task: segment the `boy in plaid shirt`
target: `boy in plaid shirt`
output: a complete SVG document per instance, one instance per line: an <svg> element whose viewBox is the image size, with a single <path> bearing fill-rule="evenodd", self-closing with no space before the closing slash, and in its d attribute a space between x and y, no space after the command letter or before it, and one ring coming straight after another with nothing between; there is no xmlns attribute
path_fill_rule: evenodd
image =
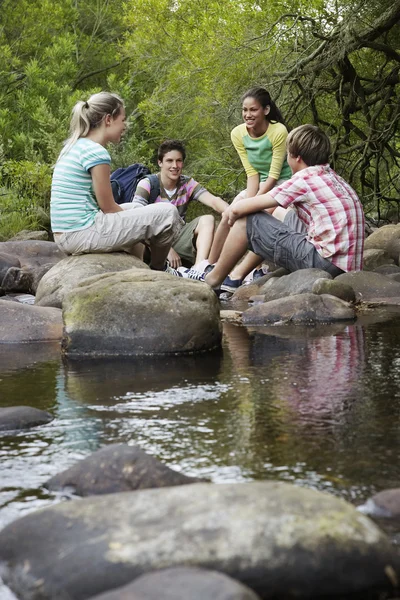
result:
<svg viewBox="0 0 400 600"><path fill-rule="evenodd" d="M291 178L265 194L239 201L226 209L231 229L220 257L213 270L206 275L205 282L214 287L218 287L248 248L259 256L261 260L266 259L290 271L307 268L318 268L326 271L334 277L344 272L362 269L364 233L364 216L361 204L354 190L329 167L330 142L325 133L314 125L303 125L290 132L287 141L287 158L293 174Z"/></svg>

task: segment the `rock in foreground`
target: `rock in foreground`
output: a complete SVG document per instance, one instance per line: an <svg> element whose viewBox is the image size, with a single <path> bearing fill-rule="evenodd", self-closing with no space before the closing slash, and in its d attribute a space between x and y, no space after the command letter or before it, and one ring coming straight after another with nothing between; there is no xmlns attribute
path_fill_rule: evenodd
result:
<svg viewBox="0 0 400 600"><path fill-rule="evenodd" d="M82 496L105 494L149 488L156 488L193 483L200 481L196 478L192 478L171 469L152 456L148 454L139 447L125 444L114 444L103 448L47 481L44 486L53 491L58 491L68 488L72 493Z"/></svg>
<svg viewBox="0 0 400 600"><path fill-rule="evenodd" d="M219 303L213 291L206 284L177 277L161 272L132 269L123 272L92 277L73 290L64 298L63 315L65 325L63 343L63 349L68 356L122 356L202 352L219 346L221 339L221 327L219 313Z"/></svg>
<svg viewBox="0 0 400 600"><path fill-rule="evenodd" d="M262 599L283 598L317 598L355 593L377 592L391 591L398 569L398 558L389 540L375 524L349 504L330 495L284 483L264 481L245 484L199 484L91 497L55 505L28 515L8 525L0 534L0 561L3 565L2 576L20 600L58 600L66 598L82 600L123 585L150 571L179 566L201 567L223 572L253 589Z"/></svg>
<svg viewBox="0 0 400 600"><path fill-rule="evenodd" d="M137 578L134 582L123 587L97 596L90 600L259 600L258 596L251 590L245 586L221 573L204 569L182 567L157 571Z"/></svg>

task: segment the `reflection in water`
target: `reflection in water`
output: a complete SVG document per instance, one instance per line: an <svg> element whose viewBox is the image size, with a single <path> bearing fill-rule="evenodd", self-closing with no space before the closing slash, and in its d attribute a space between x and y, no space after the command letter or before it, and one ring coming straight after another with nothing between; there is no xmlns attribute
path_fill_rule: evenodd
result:
<svg viewBox="0 0 400 600"><path fill-rule="evenodd" d="M400 349L400 319L394 318L389 322L319 327L268 327L247 329L231 323L224 323L224 351L199 356L146 358L120 361L61 361L57 350L35 346L35 353L14 349L14 360L2 360L0 376L0 406L27 404L53 412L54 422L26 431L0 435L0 526L33 509L60 500L42 487L47 479L105 444L121 442L140 445L172 467L188 474L209 477L213 482L259 479L281 479L331 492L359 503L380 488L399 486Z"/></svg>

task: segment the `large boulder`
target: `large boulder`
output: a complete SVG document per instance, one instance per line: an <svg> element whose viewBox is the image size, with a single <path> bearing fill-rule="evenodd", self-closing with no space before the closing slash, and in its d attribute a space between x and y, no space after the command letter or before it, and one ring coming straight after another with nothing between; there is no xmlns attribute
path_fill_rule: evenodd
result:
<svg viewBox="0 0 400 600"><path fill-rule="evenodd" d="M36 299L35 301L38 306L49 306L61 308L65 295L79 284L83 280L95 275L100 275L104 273L117 272L124 271L131 268L149 270L148 266L137 258L129 254L122 252L116 252L114 253L88 254L65 258L50 270L42 279L36 291Z"/></svg>
<svg viewBox="0 0 400 600"><path fill-rule="evenodd" d="M260 289L258 293L265 295L265 301L270 301L288 297L289 296L308 293L311 293L316 280L323 278L328 279L332 279L331 275L322 270L313 268L302 269L280 277L278 278L274 277L269 279Z"/></svg>
<svg viewBox="0 0 400 600"><path fill-rule="evenodd" d="M171 469L147 453L137 446L130 446L126 444L114 444L99 450L61 473L56 475L43 485L51 491L59 491L68 489L69 492L80 496L98 495L140 489L165 487L199 482L200 479L192 478Z"/></svg>
<svg viewBox="0 0 400 600"><path fill-rule="evenodd" d="M367 303L396 304L400 304L400 283L383 274L372 272L361 271L359 272L349 272L338 276L335 281L349 285L354 289L357 299Z"/></svg>
<svg viewBox="0 0 400 600"><path fill-rule="evenodd" d="M206 351L219 346L221 341L221 327L219 313L219 304L214 292L206 284L177 277L161 272L132 269L127 271L101 275L84 281L64 298L63 307L63 315L65 326L62 347L67 356L111 356L182 353Z"/></svg>
<svg viewBox="0 0 400 600"><path fill-rule="evenodd" d="M374 271L379 267L383 265L393 265L394 262L383 249L369 249L364 251L363 260L363 270Z"/></svg>
<svg viewBox="0 0 400 600"><path fill-rule="evenodd" d="M253 306L244 312L242 316L243 323L247 325L260 325L270 323L290 323L299 324L330 323L340 321L354 320L356 316L354 308L344 301L339 298L326 294L299 294Z"/></svg>
<svg viewBox="0 0 400 600"><path fill-rule="evenodd" d="M0 408L0 431L15 430L25 429L47 423L53 420L53 416L49 413L45 411L37 409L33 407L19 405L21 406L17 406Z"/></svg>
<svg viewBox="0 0 400 600"><path fill-rule="evenodd" d="M18 302L11 302L4 299L0 299L0 343L12 343L48 341L60 341L62 337L63 325L61 309L52 308L38 307Z"/></svg>
<svg viewBox="0 0 400 600"><path fill-rule="evenodd" d="M0 532L0 561L3 565L1 576L21 600L59 600L69 598L81 600L126 584L143 574L160 569L184 566L206 568L225 573L253 589L262 599L285 598L313 599L359 593L377 594L392 589L399 571L399 559L389 539L375 524L349 504L331 495L285 483L265 481L242 484L198 484L91 497L50 506L11 523Z"/></svg>
<svg viewBox="0 0 400 600"><path fill-rule="evenodd" d="M6 292L16 292L35 293L40 280L46 272L50 270L52 266L65 257L64 253L60 251L54 242L30 240L31 241L10 241L0 243L0 255L14 256L15 263L2 275L1 286Z"/></svg>
<svg viewBox="0 0 400 600"><path fill-rule="evenodd" d="M364 245L364 250L374 249L378 249L382 250L387 251L389 245L394 241L400 238L400 224L389 224L381 227L374 231L371 235L366 238Z"/></svg>
<svg viewBox="0 0 400 600"><path fill-rule="evenodd" d="M115 590L98 595L90 600L256 600L260 598L246 586L221 573L204 569L185 567L175 567L177 568L166 569L143 575L139 577L131 583Z"/></svg>
<svg viewBox="0 0 400 600"><path fill-rule="evenodd" d="M352 287L340 282L336 279L332 279L320 278L315 281L312 288L312 293L321 295L322 294L328 294L339 298L347 302L355 303L356 299L356 295Z"/></svg>

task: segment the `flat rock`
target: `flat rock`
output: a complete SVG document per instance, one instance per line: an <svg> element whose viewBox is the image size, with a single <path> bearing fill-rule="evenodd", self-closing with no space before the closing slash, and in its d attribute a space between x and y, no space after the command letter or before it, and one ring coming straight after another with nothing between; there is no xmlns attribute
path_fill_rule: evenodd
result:
<svg viewBox="0 0 400 600"><path fill-rule="evenodd" d="M256 600L260 598L252 590L222 573L205 569L185 567L178 567L154 572L138 577L134 582L118 589L98 595L90 600Z"/></svg>
<svg viewBox="0 0 400 600"><path fill-rule="evenodd" d="M281 482L264 481L242 484L198 484L91 497L53 505L25 516L11 523L0 532L0 552L1 576L21 600L82 600L127 584L141 575L160 569L186 566L212 569L232 577L248 586L263 599L290 598L317 599L322 597L376 591L376 599L382 591L391 591L399 569L399 559L389 539L375 524L349 504L331 495Z"/></svg>
<svg viewBox="0 0 400 600"><path fill-rule="evenodd" d="M277 323L284 324L288 323L299 324L330 323L340 321L354 320L356 316L354 308L344 301L339 298L326 294L300 294L267 302L253 306L245 311L242 316L243 323L247 325L260 325L272 323Z"/></svg>
<svg viewBox="0 0 400 600"><path fill-rule="evenodd" d="M60 309L39 307L17 302L11 302L2 298L0 301L0 343L40 342L61 340L63 328L62 313Z"/></svg>
<svg viewBox="0 0 400 600"><path fill-rule="evenodd" d="M357 299L366 302L373 303L373 302L390 304L392 298L396 304L400 301L400 283L383 274L372 272L361 271L359 272L349 272L338 276L335 281L349 285L354 289Z"/></svg>
<svg viewBox="0 0 400 600"><path fill-rule="evenodd" d="M61 308L63 300L66 294L84 280L92 276L99 275L106 273L124 271L131 268L149 270L148 266L137 258L129 254L122 252L111 253L90 254L75 256L70 256L55 265L41 280L36 292L36 304L39 306L49 306Z"/></svg>
<svg viewBox="0 0 400 600"><path fill-rule="evenodd" d="M315 281L321 278L326 279L332 279L331 275L324 271L319 269L309 268L311 269L302 269L278 278L270 278L260 289L259 294L261 293L265 295L265 301L269 301L288 297L288 296L311 293Z"/></svg>
<svg viewBox="0 0 400 600"><path fill-rule="evenodd" d="M62 346L67 356L127 356L153 354L176 354L208 351L220 345L221 339L220 307L214 292L204 283L176 277L166 273L147 270L131 269L123 272L99 275L86 280L64 297L63 316L65 325Z"/></svg>
<svg viewBox="0 0 400 600"><path fill-rule="evenodd" d="M45 424L53 420L54 417L48 412L31 407L30 406L17 406L0 408L0 431L15 430L25 429L40 425Z"/></svg>
<svg viewBox="0 0 400 600"><path fill-rule="evenodd" d="M139 447L125 444L114 444L99 450L88 457L80 461L65 471L49 479L43 486L52 491L57 491L68 489L71 493L81 496L97 495L149 488L156 488L194 483L202 480L187 476L171 469L152 456L148 454Z"/></svg>

